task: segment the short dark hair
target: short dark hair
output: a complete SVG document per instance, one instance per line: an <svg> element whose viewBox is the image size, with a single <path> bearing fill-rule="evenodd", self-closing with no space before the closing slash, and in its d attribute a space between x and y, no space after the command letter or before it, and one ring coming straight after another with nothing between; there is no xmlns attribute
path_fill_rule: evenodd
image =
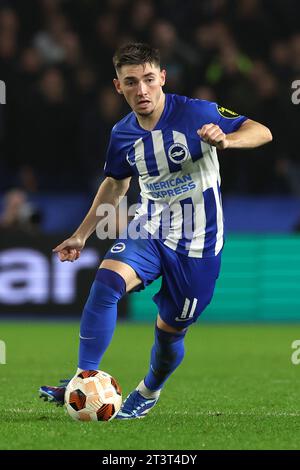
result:
<svg viewBox="0 0 300 470"><path fill-rule="evenodd" d="M116 71L120 70L122 66L127 65L143 65L149 63L160 67L160 55L159 50L147 44L143 43L130 43L120 47L115 53L113 57L113 63Z"/></svg>

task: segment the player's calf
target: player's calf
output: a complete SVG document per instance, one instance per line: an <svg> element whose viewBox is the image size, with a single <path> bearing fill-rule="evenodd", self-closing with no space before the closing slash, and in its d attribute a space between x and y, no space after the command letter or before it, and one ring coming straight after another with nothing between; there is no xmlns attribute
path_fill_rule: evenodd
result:
<svg viewBox="0 0 300 470"><path fill-rule="evenodd" d="M155 331L155 341L151 353L150 368L144 380L138 385L137 389L130 393L124 402L115 419L129 419L144 418L148 413L156 404L159 398L161 390L164 384L169 377L179 365L182 361L184 356L184 339L186 331L175 333L166 332L156 326Z"/></svg>
<svg viewBox="0 0 300 470"><path fill-rule="evenodd" d="M181 363L184 357L184 341L186 330L177 333L164 331L156 326L155 329L155 341L151 351L150 368L144 380L145 386L152 391L160 390L169 377Z"/></svg>

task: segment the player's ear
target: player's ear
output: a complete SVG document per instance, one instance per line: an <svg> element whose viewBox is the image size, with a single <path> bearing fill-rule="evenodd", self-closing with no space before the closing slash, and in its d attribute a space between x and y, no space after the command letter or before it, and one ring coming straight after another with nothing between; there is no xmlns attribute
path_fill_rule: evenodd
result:
<svg viewBox="0 0 300 470"><path fill-rule="evenodd" d="M123 94L123 91L121 89L120 80L115 78L114 80L113 78L113 82L116 90L119 94Z"/></svg>
<svg viewBox="0 0 300 470"><path fill-rule="evenodd" d="M160 82L161 86L164 86L166 78L166 70L164 69L160 71Z"/></svg>

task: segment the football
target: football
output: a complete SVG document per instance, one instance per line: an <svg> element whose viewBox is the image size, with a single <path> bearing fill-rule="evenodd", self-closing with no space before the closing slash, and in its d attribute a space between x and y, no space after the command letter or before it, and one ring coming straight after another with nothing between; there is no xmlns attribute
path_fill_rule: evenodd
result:
<svg viewBox="0 0 300 470"><path fill-rule="evenodd" d="M116 380L106 372L98 370L86 370L73 377L67 386L65 394L65 406L68 413L73 419L81 421L108 421L113 419L120 409L122 402L122 395L121 388Z"/></svg>

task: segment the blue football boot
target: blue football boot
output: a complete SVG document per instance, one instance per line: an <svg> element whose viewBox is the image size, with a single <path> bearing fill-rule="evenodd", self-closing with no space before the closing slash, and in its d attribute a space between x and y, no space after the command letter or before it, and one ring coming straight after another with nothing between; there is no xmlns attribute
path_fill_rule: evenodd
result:
<svg viewBox="0 0 300 470"><path fill-rule="evenodd" d="M120 410L114 419L133 419L144 418L150 410L154 407L157 402L159 398L150 399L143 396L138 390L135 390L129 394L123 403Z"/></svg>
<svg viewBox="0 0 300 470"><path fill-rule="evenodd" d="M64 397L66 388L70 380L68 379L64 379L59 381L62 385L54 387L52 386L41 386L39 390L39 396L45 400L43 401L48 401L53 403L57 405L58 406L63 406L64 404Z"/></svg>

